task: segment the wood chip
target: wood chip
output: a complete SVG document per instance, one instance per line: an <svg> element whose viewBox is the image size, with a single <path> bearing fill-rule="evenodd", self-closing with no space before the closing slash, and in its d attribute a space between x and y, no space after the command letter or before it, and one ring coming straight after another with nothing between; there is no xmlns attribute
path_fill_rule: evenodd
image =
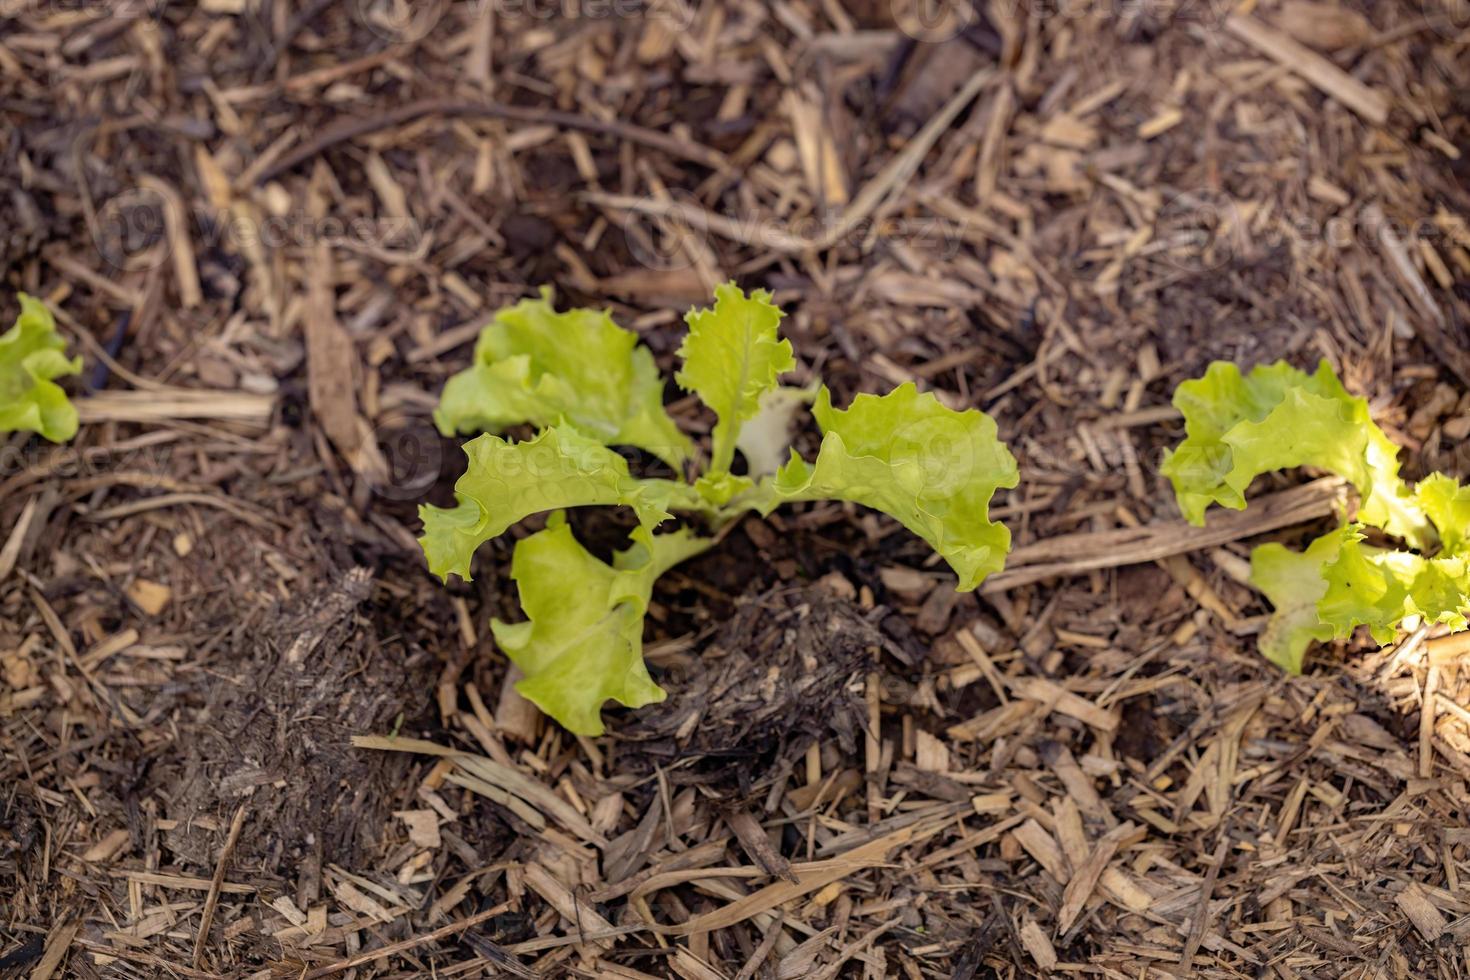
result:
<svg viewBox="0 0 1470 980"><path fill-rule="evenodd" d="M1052 970L1058 964L1058 957L1050 940L1038 924L1032 919L1028 916L1018 933L1022 944L1041 970L1046 971Z"/></svg>
<svg viewBox="0 0 1470 980"><path fill-rule="evenodd" d="M140 578L133 581L126 590L128 597L148 616L157 616L167 607L172 597L172 589L167 585Z"/></svg>
<svg viewBox="0 0 1470 980"><path fill-rule="evenodd" d="M1227 30L1313 84L1325 94L1336 99L1372 123L1382 126L1388 119L1388 101L1383 95L1343 71L1331 62L1276 30L1247 15L1233 14L1226 19Z"/></svg>
<svg viewBox="0 0 1470 980"><path fill-rule="evenodd" d="M80 921L73 920L59 922L47 935L42 956L30 972L30 980L49 980L54 976L70 948L81 925Z"/></svg>
<svg viewBox="0 0 1470 980"><path fill-rule="evenodd" d="M1411 883L1395 896L1395 901L1425 940L1431 943L1437 942L1446 930L1447 922L1440 910L1430 901L1423 888L1417 883Z"/></svg>
<svg viewBox="0 0 1470 980"><path fill-rule="evenodd" d="M1012 692L1018 697L1035 701L1044 705L1049 709L1071 716L1101 731L1108 732L1116 731L1120 720L1117 714L1098 707L1096 704L1068 691L1056 682L1037 677L1029 677L1016 680L1011 683Z"/></svg>
<svg viewBox="0 0 1470 980"><path fill-rule="evenodd" d="M420 849L437 850L442 844L439 828L439 816L432 810L394 811L394 816L402 821L406 825L411 842Z"/></svg>
<svg viewBox="0 0 1470 980"><path fill-rule="evenodd" d="M96 842L83 853L82 857L84 861L96 863L104 863L116 857L131 840L130 832L125 829L115 829Z"/></svg>
<svg viewBox="0 0 1470 980"><path fill-rule="evenodd" d="M754 815L744 809L733 809L725 812L723 818L741 844L746 853L768 874L796 883L797 879L791 870L789 861L777 852L764 829Z"/></svg>
<svg viewBox="0 0 1470 980"><path fill-rule="evenodd" d="M1085 862L1075 871L1064 892L1062 905L1058 913L1058 932L1064 934L1071 928L1096 887L1101 874L1122 844L1135 836L1136 826L1129 821L1111 830L1099 839Z"/></svg>

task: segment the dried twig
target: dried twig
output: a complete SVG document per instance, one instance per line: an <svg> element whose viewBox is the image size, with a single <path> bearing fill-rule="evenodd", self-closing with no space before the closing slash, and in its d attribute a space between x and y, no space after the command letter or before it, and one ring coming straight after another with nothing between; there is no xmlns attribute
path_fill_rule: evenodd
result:
<svg viewBox="0 0 1470 980"><path fill-rule="evenodd" d="M237 809L232 819L226 838L222 847L204 904L194 948L191 964L194 969L198 969L202 961L230 859L242 830L246 814L246 806L242 803Z"/></svg>

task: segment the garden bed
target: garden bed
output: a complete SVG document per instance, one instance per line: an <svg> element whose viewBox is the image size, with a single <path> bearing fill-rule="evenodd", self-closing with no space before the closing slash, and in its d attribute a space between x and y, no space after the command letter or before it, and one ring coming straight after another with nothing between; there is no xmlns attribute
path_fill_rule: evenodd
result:
<svg viewBox="0 0 1470 980"><path fill-rule="evenodd" d="M1258 480L1251 510L1184 526L1158 461L1182 433L1169 393L1212 360L1330 362L1400 444L1405 475L1470 473L1467 26L1449 6L1263 4L1247 15L1187 2L967 16L963 31L921 32L879 3L699 4L686 24L662 8L541 20L521 5L425 4L396 19L390 5L217 2L184 9L30 5L0 25L0 251L6 287L46 298L86 367L73 443L0 438L0 977L1018 977L1456 977L1466 973L1470 680L1462 635L1383 648L1363 639L1317 649L1303 678L1287 678L1255 652L1267 608L1242 573L1252 544L1322 532L1343 487L1314 473ZM827 382L839 402L909 381L994 416L1022 471L992 509L1016 535L1008 570L963 596L927 546L888 518L839 502L744 516L720 545L658 581L645 643L664 704L606 713L608 736L571 737L514 694L487 620L517 615L508 537L481 548L474 581L442 585L425 569L415 505L447 502L463 456L429 421L439 391L493 311L552 283L560 306L608 306L670 373L685 311L726 278L773 290L803 373ZM604 556L627 537L620 514L574 514L577 535ZM699 440L714 419L670 385L670 413Z"/></svg>

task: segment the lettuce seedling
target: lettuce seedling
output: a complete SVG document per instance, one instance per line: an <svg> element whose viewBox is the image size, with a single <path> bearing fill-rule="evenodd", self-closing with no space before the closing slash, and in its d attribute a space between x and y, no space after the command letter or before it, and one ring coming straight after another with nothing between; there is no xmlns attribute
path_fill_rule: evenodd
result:
<svg viewBox="0 0 1470 980"><path fill-rule="evenodd" d="M730 283L716 288L714 306L689 312L676 381L715 412L709 462L697 470L695 446L662 407L662 385L650 352L605 312L581 309L555 313L549 291L498 312L479 337L472 366L448 380L435 419L444 435L483 430L464 446L469 466L455 486L456 507L421 506L423 552L434 575L468 578L477 547L532 514L549 513L545 528L516 543L511 570L527 620L491 623L496 642L525 675L516 688L549 715L577 734L602 734L601 707L609 699L633 708L660 701L666 696L647 673L642 654L643 619L656 579L672 566L713 546L720 529L746 512L768 513L786 501L847 500L884 511L931 545L957 573L959 590L968 592L1003 565L1011 534L987 513L995 490L1017 486L1018 470L992 419L977 410L953 411L909 382L881 397L860 393L848 409L835 409L826 387L786 388L777 379L795 367L791 344L778 336L782 312L764 291L745 292ZM629 547L604 563L575 541L563 509L590 505L627 506L639 521ZM787 447L791 417L809 403L823 435L817 458L809 462ZM676 479L635 477L612 445L645 450L675 469ZM496 433L527 422L541 431L529 441L511 441ZM708 530L657 530L677 514ZM745 474L734 472L737 452L746 460Z"/></svg>
<svg viewBox="0 0 1470 980"><path fill-rule="evenodd" d="M18 431L36 432L52 442L61 443L74 437L78 428L78 415L62 388L54 382L54 378L81 373L81 357L67 359L63 352L67 344L57 331L52 313L42 302L24 293L19 293L21 311L13 326L0 336L0 433Z"/></svg>
<svg viewBox="0 0 1470 980"><path fill-rule="evenodd" d="M1292 674L1300 673L1310 643L1344 637L1365 624L1379 644L1390 642L1400 629L1423 623L1447 624L1452 630L1466 630L1470 596L1470 490L1445 474L1435 474L1412 487L1399 476L1398 447L1371 419L1366 400L1349 395L1326 361L1311 376L1283 362L1257 368L1245 377L1233 363L1215 362L1203 377L1180 384L1172 400L1184 417L1187 439L1165 457L1161 471L1170 479L1183 514L1199 526L1210 503L1243 510L1247 486L1261 473L1307 465L1337 473L1356 487L1360 500L1356 519L1316 539L1301 553L1272 542L1254 549L1250 581L1269 598L1275 610L1258 642L1263 655ZM1367 545L1364 533L1370 526L1404 542L1404 549Z"/></svg>

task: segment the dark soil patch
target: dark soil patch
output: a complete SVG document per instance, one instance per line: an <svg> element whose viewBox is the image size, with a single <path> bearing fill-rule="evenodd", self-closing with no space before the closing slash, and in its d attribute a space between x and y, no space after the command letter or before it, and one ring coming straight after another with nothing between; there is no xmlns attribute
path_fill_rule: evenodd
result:
<svg viewBox="0 0 1470 980"><path fill-rule="evenodd" d="M182 755L154 765L149 780L165 802L161 815L177 825L163 836L164 846L186 865L209 866L216 836L198 826L200 816L215 822L239 805L274 819L249 821L236 852L242 862L266 874L293 878L301 867L333 862L353 867L375 853L390 810L398 803L407 765L402 758L359 752L350 745L352 735L387 732L424 723L438 664L383 627L394 616L393 602L373 601L373 576L367 569L351 569L264 614L258 631L252 630L224 653L230 674L204 691L206 698L179 727Z"/></svg>
<svg viewBox="0 0 1470 980"><path fill-rule="evenodd" d="M860 693L862 675L876 667L884 641L879 630L856 604L817 588L785 588L738 600L733 618L723 624L697 655L681 654L669 659L658 678L669 694L666 701L636 714L616 730L621 741L617 756L621 770L645 774L662 768L675 785L698 785L715 799L743 798L792 767L812 743L833 740L845 756L854 753L862 737L866 711Z"/></svg>

